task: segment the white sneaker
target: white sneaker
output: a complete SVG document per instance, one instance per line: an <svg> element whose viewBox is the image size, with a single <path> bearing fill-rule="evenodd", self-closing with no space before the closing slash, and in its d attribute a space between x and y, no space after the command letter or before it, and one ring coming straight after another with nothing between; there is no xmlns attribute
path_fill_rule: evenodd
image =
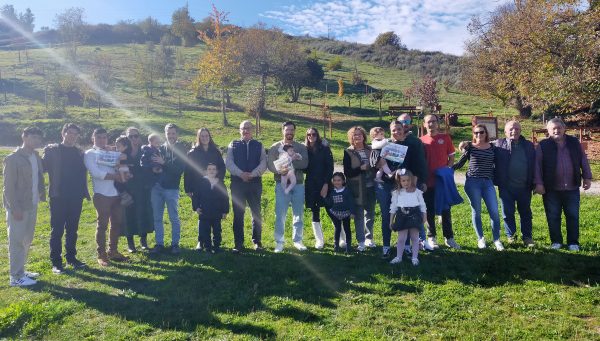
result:
<svg viewBox="0 0 600 341"><path fill-rule="evenodd" d="M375 248L376 246L376 245L373 241L372 239L366 239L365 242L365 246L371 248Z"/></svg>
<svg viewBox="0 0 600 341"><path fill-rule="evenodd" d="M552 243L551 245L551 249L553 249L557 250L561 248L562 246L562 244L558 243Z"/></svg>
<svg viewBox="0 0 600 341"><path fill-rule="evenodd" d="M24 273L26 277L30 278L31 279L35 279L39 277L40 275L40 273L35 272L25 271Z"/></svg>
<svg viewBox="0 0 600 341"><path fill-rule="evenodd" d="M393 258L390 262L390 264L397 264L401 263L402 259L403 258L396 256L398 257Z"/></svg>
<svg viewBox="0 0 600 341"><path fill-rule="evenodd" d="M414 266L418 266L420 262L419 262L418 258L412 258L412 265Z"/></svg>
<svg viewBox="0 0 600 341"><path fill-rule="evenodd" d="M24 275L24 276L19 279L16 280L12 279L10 281L10 286L17 287L36 285L37 281L28 277Z"/></svg>
<svg viewBox="0 0 600 341"><path fill-rule="evenodd" d="M493 242L495 246L497 251L503 251L505 249L501 241L498 239Z"/></svg>
<svg viewBox="0 0 600 341"><path fill-rule="evenodd" d="M320 250L324 248L324 243L322 242L316 242L315 245L315 249Z"/></svg>
<svg viewBox="0 0 600 341"><path fill-rule="evenodd" d="M435 249L433 245L429 243L429 241L428 240L424 240L423 242L422 240L422 244L425 250L429 251L433 251Z"/></svg>
<svg viewBox="0 0 600 341"><path fill-rule="evenodd" d="M457 250L461 248L460 245L458 245L454 239L455 238L446 238L445 241L445 245L449 247Z"/></svg>
<svg viewBox="0 0 600 341"><path fill-rule="evenodd" d="M274 253L280 253L282 252L284 248L283 243L277 243L274 249Z"/></svg>
<svg viewBox="0 0 600 341"><path fill-rule="evenodd" d="M575 252L580 251L580 249L579 245L573 244L572 245L568 245L568 250L571 251Z"/></svg>
<svg viewBox="0 0 600 341"><path fill-rule="evenodd" d="M427 241L432 248L435 249L439 248L439 246L437 242L436 237L428 237Z"/></svg>
<svg viewBox="0 0 600 341"><path fill-rule="evenodd" d="M340 248L345 249L346 245L346 244L345 240L340 237L339 246Z"/></svg>
<svg viewBox="0 0 600 341"><path fill-rule="evenodd" d="M301 242L294 242L293 244L296 249L300 251L304 251L307 250L306 246Z"/></svg>
<svg viewBox="0 0 600 341"><path fill-rule="evenodd" d="M358 242L357 251L362 252L366 251L365 250L365 243L361 242L359 244Z"/></svg>
<svg viewBox="0 0 600 341"><path fill-rule="evenodd" d="M486 247L486 245L485 238L483 237L477 240L479 241L477 242L479 250L480 249L485 249Z"/></svg>

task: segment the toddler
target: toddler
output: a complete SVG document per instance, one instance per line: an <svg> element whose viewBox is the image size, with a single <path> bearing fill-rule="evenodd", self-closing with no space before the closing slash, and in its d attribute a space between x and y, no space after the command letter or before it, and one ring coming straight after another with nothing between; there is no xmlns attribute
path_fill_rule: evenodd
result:
<svg viewBox="0 0 600 341"><path fill-rule="evenodd" d="M159 150L161 142L161 137L157 134L153 133L148 136L148 145L142 146L141 150L142 154L141 156L140 165L144 168L151 168L153 173L158 174L162 173L162 165L154 161L153 158L161 155Z"/></svg>
<svg viewBox="0 0 600 341"><path fill-rule="evenodd" d="M385 130L381 127L374 127L369 132L371 139L371 144L372 150L376 150L379 151L378 155L381 157L385 157L384 155L380 155L381 151L388 141L385 137ZM392 177L393 173L390 169L386 162L383 167L377 171L375 178L375 182L383 182L382 178L385 173L390 177Z"/></svg>
<svg viewBox="0 0 600 341"><path fill-rule="evenodd" d="M350 253L351 247L351 238L350 219L354 216L355 206L354 196L350 190L346 186L346 179L343 173L337 172L333 174L331 182L332 186L325 200L328 215L329 215L335 228L334 233L334 251L339 252L340 236L343 227L343 229L345 236L345 251Z"/></svg>

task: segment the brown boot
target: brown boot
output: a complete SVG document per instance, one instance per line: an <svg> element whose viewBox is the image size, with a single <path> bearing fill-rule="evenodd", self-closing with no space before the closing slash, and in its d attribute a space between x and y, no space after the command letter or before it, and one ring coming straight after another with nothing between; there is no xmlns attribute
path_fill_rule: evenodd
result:
<svg viewBox="0 0 600 341"><path fill-rule="evenodd" d="M122 262L127 260L127 258L116 250L112 250L108 252L108 258L113 261L118 262Z"/></svg>

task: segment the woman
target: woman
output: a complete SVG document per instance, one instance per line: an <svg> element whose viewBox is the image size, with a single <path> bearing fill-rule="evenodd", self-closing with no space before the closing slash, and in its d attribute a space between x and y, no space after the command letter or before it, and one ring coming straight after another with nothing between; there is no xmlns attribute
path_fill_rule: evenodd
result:
<svg viewBox="0 0 600 341"><path fill-rule="evenodd" d="M153 219L153 214L151 202L151 189L154 184L153 177L150 170L142 168L140 164L142 140L138 129L134 127L130 127L126 129L126 135L131 143L131 151L127 158L127 163L130 167L131 179L125 183L125 190L133 197L133 203L125 208L125 217L124 232L127 238L129 253L137 252L134 240L134 235L140 235L141 250L148 250L147 239L147 234L154 232Z"/></svg>
<svg viewBox="0 0 600 341"><path fill-rule="evenodd" d="M202 128L198 130L195 145L187 154L188 162L184 175L184 189L188 196L193 197L193 190L198 187L200 180L206 175L206 171L208 164L213 164L217 166L217 178L222 182L225 176L225 164L221 152L214 142L208 128ZM202 246L199 240L196 249L198 250L202 250Z"/></svg>
<svg viewBox="0 0 600 341"><path fill-rule="evenodd" d="M493 237L495 246L498 251L504 250L503 244L500 240L500 225L497 199L493 179L495 168L496 153L495 148L489 141L489 137L486 125L478 124L473 127L473 135L472 142L468 143L458 162L453 167L453 169L460 169L469 159L469 166L466 174L465 191L469 199L472 210L472 221L478 240L478 247L482 249L486 247L486 244L482 228L481 211L481 199L484 201L490 216Z"/></svg>
<svg viewBox="0 0 600 341"><path fill-rule="evenodd" d="M375 173L370 165L371 148L366 144L367 138L367 134L364 128L360 126L354 126L348 130L347 136L350 146L344 152L343 165L348 187L352 190L355 200L356 207L355 216L355 223L356 237L358 244L357 250L363 252L366 246L374 247L373 238L373 228L375 208L375 186L374 177Z"/></svg>
<svg viewBox="0 0 600 341"><path fill-rule="evenodd" d="M329 188L329 182L332 177L334 165L332 153L327 140L322 140L317 129L311 126L306 133L305 143L308 153L308 166L306 170L305 189L305 201L306 207L310 209L312 213L312 226L315 238L315 249L322 249L324 245L324 241L320 217L320 209L323 205L323 198L327 195Z"/></svg>

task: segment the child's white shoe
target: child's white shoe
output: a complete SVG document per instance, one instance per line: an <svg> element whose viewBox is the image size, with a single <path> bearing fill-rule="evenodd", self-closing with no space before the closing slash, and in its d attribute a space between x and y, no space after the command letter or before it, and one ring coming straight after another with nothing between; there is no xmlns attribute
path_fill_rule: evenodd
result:
<svg viewBox="0 0 600 341"><path fill-rule="evenodd" d="M412 258L412 265L414 266L418 266L420 262L419 262L418 258Z"/></svg>
<svg viewBox="0 0 600 341"><path fill-rule="evenodd" d="M402 260L400 256L399 258L398 256L394 258L390 261L390 264L397 264L401 263Z"/></svg>

